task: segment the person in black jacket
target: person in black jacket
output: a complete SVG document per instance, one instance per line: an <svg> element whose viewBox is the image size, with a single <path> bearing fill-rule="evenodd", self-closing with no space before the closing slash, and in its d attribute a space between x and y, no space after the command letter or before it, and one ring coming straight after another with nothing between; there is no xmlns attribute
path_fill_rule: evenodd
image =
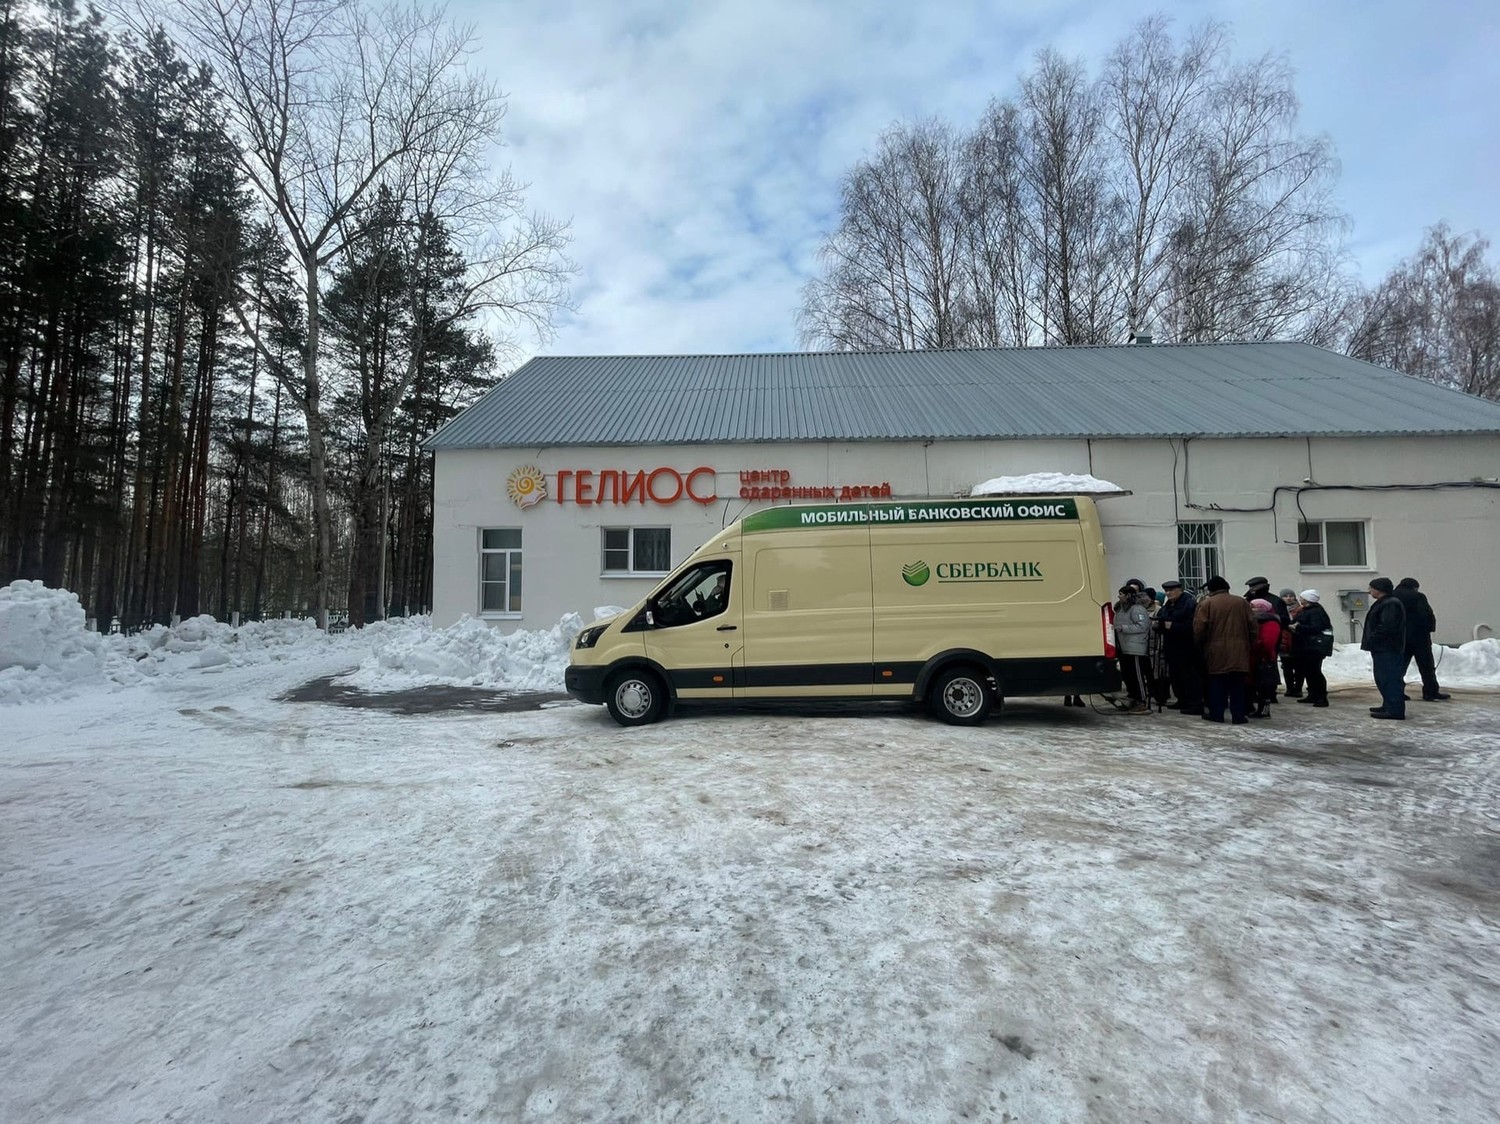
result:
<svg viewBox="0 0 1500 1124"><path fill-rule="evenodd" d="M1332 632L1332 623L1327 611L1321 606L1319 592L1310 588L1297 595L1300 608L1292 623L1293 636L1291 657L1306 688L1306 694L1297 701L1319 707L1328 707L1327 681L1321 669L1325 657L1321 646L1324 634Z"/></svg>
<svg viewBox="0 0 1500 1124"><path fill-rule="evenodd" d="M1161 584L1166 599L1157 611L1153 624L1160 637L1171 686L1176 702L1172 708L1189 715L1202 715L1203 702L1193 630L1193 620L1196 609L1195 597L1185 590L1178 579L1170 579Z"/></svg>
<svg viewBox="0 0 1500 1124"><path fill-rule="evenodd" d="M1366 613L1361 648L1371 653L1375 683L1382 697L1383 705L1370 711L1373 717L1381 719L1405 720L1403 672L1406 647L1406 619L1404 605L1393 595L1394 585L1388 578L1378 577L1371 580L1369 587L1372 603Z"/></svg>
<svg viewBox="0 0 1500 1124"><path fill-rule="evenodd" d="M1402 604L1406 612L1406 646L1402 679L1414 658L1422 680L1424 701L1448 701L1452 696L1442 692L1438 683L1432 649L1432 635L1436 627L1435 614L1415 578L1406 577L1396 584L1393 594Z"/></svg>

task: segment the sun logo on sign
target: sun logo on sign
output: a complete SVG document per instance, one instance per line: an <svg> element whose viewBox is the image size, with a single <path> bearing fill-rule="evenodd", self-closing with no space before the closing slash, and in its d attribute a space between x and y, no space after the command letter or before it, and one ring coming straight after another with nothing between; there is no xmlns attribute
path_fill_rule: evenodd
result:
<svg viewBox="0 0 1500 1124"><path fill-rule="evenodd" d="M546 479L540 470L534 465L525 465L513 470L507 480L507 490L509 498L518 508L525 509L538 503L546 497Z"/></svg>

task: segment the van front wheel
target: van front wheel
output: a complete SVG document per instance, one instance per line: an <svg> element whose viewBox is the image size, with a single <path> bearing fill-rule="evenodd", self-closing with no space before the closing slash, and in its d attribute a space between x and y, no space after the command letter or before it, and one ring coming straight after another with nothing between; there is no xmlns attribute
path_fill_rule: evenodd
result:
<svg viewBox="0 0 1500 1124"><path fill-rule="evenodd" d="M606 691L605 703L610 716L622 726L639 726L657 721L663 714L666 702L665 689L656 675L648 671L629 670L612 676Z"/></svg>
<svg viewBox="0 0 1500 1124"><path fill-rule="evenodd" d="M994 692L985 673L973 667L958 666L940 672L934 680L929 693L930 706L937 717L950 724L973 726L983 723L994 705Z"/></svg>

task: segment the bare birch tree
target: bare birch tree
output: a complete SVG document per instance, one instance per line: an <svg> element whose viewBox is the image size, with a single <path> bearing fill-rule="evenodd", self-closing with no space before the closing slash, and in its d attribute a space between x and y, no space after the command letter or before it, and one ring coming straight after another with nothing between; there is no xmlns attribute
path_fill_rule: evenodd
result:
<svg viewBox="0 0 1500 1124"><path fill-rule="evenodd" d="M1026 196L1022 173L1023 140L1020 110L1013 102L992 101L975 132L968 139L964 154L965 176L960 194L965 282L966 343L987 347L1022 346L1031 342L1036 324L1036 309L1030 289L1031 273L1025 248Z"/></svg>
<svg viewBox="0 0 1500 1124"><path fill-rule="evenodd" d="M892 129L882 136L876 157L853 168L843 184L842 220L821 250L827 274L809 284L804 293L801 330L804 339L830 341L835 347L908 349L956 346L960 341L960 247L959 192L961 175L958 141L949 125L934 121Z"/></svg>
<svg viewBox="0 0 1500 1124"><path fill-rule="evenodd" d="M438 138L450 134L456 120L480 123L470 135L477 136L496 120L500 96L491 88L479 88L463 74L470 34L447 23L440 11L396 4L374 6L354 0L179 0L170 13L180 38L211 67L224 91L231 132L240 146L242 168L274 222L299 273L303 293L300 377L284 387L306 418L315 527L314 604L319 627L327 626L332 535L322 382L319 366L320 287L325 269L346 247L356 210L381 188L412 174L402 166L436 150ZM237 309L241 326L253 336L257 331L246 301Z"/></svg>
<svg viewBox="0 0 1500 1124"><path fill-rule="evenodd" d="M1102 81L1106 107L1106 127L1118 148L1113 180L1124 207L1127 225L1123 241L1123 312L1128 329L1152 328L1166 285L1167 243L1172 221L1183 204L1183 193L1192 175L1215 72L1222 62L1227 34L1221 25L1211 23L1194 32L1178 51L1165 16L1156 15L1144 21L1108 55Z"/></svg>
<svg viewBox="0 0 1500 1124"><path fill-rule="evenodd" d="M1103 105L1081 62L1070 62L1051 49L1040 52L1034 71L1023 82L1021 99L1028 141L1023 154L1023 173L1032 197L1028 235L1039 270L1042 342L1062 344L1110 342L1117 318L1118 274L1111 268L1117 255L1119 199L1109 192L1102 140Z"/></svg>
<svg viewBox="0 0 1500 1124"><path fill-rule="evenodd" d="M1416 255L1398 265L1360 304L1347 349L1351 355L1472 394L1500 401L1500 272L1486 257L1490 244L1476 233L1456 234L1444 223L1430 229Z"/></svg>
<svg viewBox="0 0 1500 1124"><path fill-rule="evenodd" d="M1308 322L1317 322L1331 295L1341 292L1338 240L1344 220L1330 199L1336 164L1327 139L1303 137L1293 132L1298 106L1286 62L1268 57L1229 70L1215 82L1206 121L1197 138L1185 209L1177 220L1170 241L1165 317L1174 338L1182 341L1261 340L1295 335Z"/></svg>
<svg viewBox="0 0 1500 1124"><path fill-rule="evenodd" d="M1154 328L1163 340L1300 338L1328 344L1337 337L1350 293L1341 254L1342 219L1329 194L1336 168L1328 141L1296 133L1297 104L1286 63L1272 58L1231 66L1226 29L1209 23L1178 43L1160 16L1143 23L1110 54L1097 82L1080 63L1045 49L1021 80L1016 98L994 100L973 130L963 135L937 121L887 131L874 158L856 165L845 181L838 227L824 241L823 272L805 287L800 327L806 344L849 349L1118 342L1133 328ZM953 190L956 203L931 208Z"/></svg>

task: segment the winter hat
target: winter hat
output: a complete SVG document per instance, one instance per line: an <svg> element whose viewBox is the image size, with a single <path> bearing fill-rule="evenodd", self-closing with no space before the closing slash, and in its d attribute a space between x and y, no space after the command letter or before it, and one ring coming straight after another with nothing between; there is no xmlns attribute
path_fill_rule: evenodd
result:
<svg viewBox="0 0 1500 1124"><path fill-rule="evenodd" d="M1229 591L1230 587L1229 583L1221 576L1215 575L1208 579L1204 587L1209 593Z"/></svg>
<svg viewBox="0 0 1500 1124"><path fill-rule="evenodd" d="M1394 586L1390 579L1383 577L1378 577L1369 581L1369 588L1373 590L1377 590L1388 595L1393 592Z"/></svg>
<svg viewBox="0 0 1500 1124"><path fill-rule="evenodd" d="M1261 598L1257 598L1250 603L1252 607L1264 613L1273 613L1274 609L1270 601Z"/></svg>
<svg viewBox="0 0 1500 1124"><path fill-rule="evenodd" d="M1245 583L1247 587L1252 588L1260 586L1269 586L1269 579L1263 576L1249 578Z"/></svg>
<svg viewBox="0 0 1500 1124"><path fill-rule="evenodd" d="M1289 587L1280 590L1278 596L1283 599L1296 596L1296 591Z"/></svg>
<svg viewBox="0 0 1500 1124"><path fill-rule="evenodd" d="M1320 595L1317 590L1313 589L1303 590L1298 596L1301 600L1307 603L1316 604L1320 604Z"/></svg>
<svg viewBox="0 0 1500 1124"><path fill-rule="evenodd" d="M1182 587L1182 581L1175 579L1168 579L1163 582L1161 587L1164 591Z"/></svg>
<svg viewBox="0 0 1500 1124"><path fill-rule="evenodd" d="M1420 589L1419 583L1416 578L1407 577L1400 580L1397 584L1397 588L1402 588L1416 590Z"/></svg>

